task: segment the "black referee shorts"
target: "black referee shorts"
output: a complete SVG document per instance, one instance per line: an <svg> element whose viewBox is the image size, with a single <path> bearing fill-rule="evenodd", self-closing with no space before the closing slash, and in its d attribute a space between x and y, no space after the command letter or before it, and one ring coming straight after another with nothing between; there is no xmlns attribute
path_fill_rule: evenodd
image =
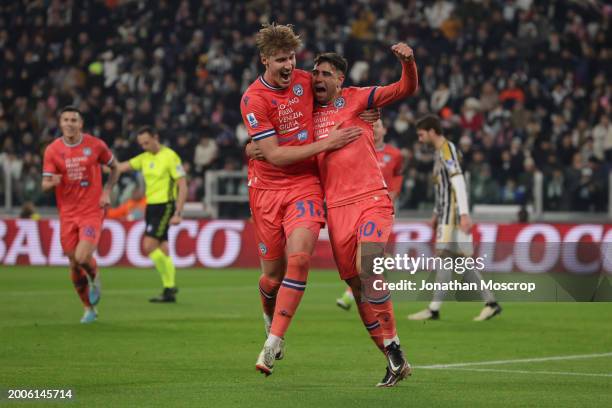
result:
<svg viewBox="0 0 612 408"><path fill-rule="evenodd" d="M170 220L174 213L175 209L175 202L167 202L169 203L157 204L148 204L146 208L145 220L146 224L145 235L156 239L161 242L168 240L168 232L170 224Z"/></svg>

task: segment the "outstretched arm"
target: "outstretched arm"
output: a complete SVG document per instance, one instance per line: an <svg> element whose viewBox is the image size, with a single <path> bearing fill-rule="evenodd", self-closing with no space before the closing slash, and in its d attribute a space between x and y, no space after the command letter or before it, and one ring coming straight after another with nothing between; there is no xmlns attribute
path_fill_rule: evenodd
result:
<svg viewBox="0 0 612 408"><path fill-rule="evenodd" d="M126 162L119 162L117 166L119 174L127 172L134 170L130 164L129 161L124 161Z"/></svg>
<svg viewBox="0 0 612 408"><path fill-rule="evenodd" d="M279 146L276 136L269 137L255 142L256 145L260 150L266 161L277 166L286 166L301 161L325 151L330 151L338 149L355 140L361 135L362 129L356 126L340 129L336 126L329 134L329 136L314 143L301 146Z"/></svg>
<svg viewBox="0 0 612 408"><path fill-rule="evenodd" d="M367 109L375 107L380 108L413 94L418 89L418 74L416 65L414 58L413 50L405 43L399 43L392 46L391 49L396 56L400 61L402 65L402 72L400 80L390 85L378 87L374 87L371 92L368 102Z"/></svg>

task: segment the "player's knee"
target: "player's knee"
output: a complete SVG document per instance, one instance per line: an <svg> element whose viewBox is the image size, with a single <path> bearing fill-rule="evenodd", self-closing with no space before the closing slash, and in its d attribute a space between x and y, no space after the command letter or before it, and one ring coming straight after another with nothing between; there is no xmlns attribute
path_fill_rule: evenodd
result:
<svg viewBox="0 0 612 408"><path fill-rule="evenodd" d="M74 255L68 257L69 261L69 265L71 269L78 267L79 265L74 257Z"/></svg>
<svg viewBox="0 0 612 408"><path fill-rule="evenodd" d="M294 253L301 252L312 253L316 244L321 226L321 224L317 222L313 222L301 226L295 229L289 234L287 242L287 250Z"/></svg>
<svg viewBox="0 0 612 408"><path fill-rule="evenodd" d="M157 242L153 241L145 240L143 243L143 250L146 255L148 255L156 249L158 245L157 246Z"/></svg>
<svg viewBox="0 0 612 408"><path fill-rule="evenodd" d="M290 254L288 257L288 264L289 264L300 269L308 269L309 267L311 257L309 253L304 252L300 252L298 253Z"/></svg>
<svg viewBox="0 0 612 408"><path fill-rule="evenodd" d="M91 256L87 251L77 251L74 256L74 261L77 265L81 266L86 265L88 264Z"/></svg>
<svg viewBox="0 0 612 408"><path fill-rule="evenodd" d="M281 281L285 275L286 267L286 261L283 257L275 260L262 260L261 265L262 263L262 271L265 276L269 279L276 281Z"/></svg>
<svg viewBox="0 0 612 408"><path fill-rule="evenodd" d="M366 279L370 277L374 274L374 260L379 256L371 254L373 255L362 255L360 261L360 265L359 269L361 278Z"/></svg>

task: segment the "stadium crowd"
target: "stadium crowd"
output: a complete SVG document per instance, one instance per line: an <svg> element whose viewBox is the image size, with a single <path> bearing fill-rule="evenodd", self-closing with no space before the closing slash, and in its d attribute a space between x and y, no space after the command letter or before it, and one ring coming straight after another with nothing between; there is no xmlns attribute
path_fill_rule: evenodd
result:
<svg viewBox="0 0 612 408"><path fill-rule="evenodd" d="M316 53L337 50L348 58L351 69L344 85L391 83L400 75L389 46L402 39L414 48L420 76L420 88L416 96L383 111L388 141L402 149L406 165L400 208L416 208L433 200L430 176L433 154L417 143L413 120L428 111L441 115L447 136L459 145L464 157L464 170L469 171L471 200L476 203L530 203L535 171L543 172L545 210L606 211L609 170L612 166L612 31L610 25L612 6L596 1L503 0L457 1L342 0L221 2L212 0L191 1L85 0L18 0L0 3L0 171L11 174L14 202L47 203L51 198L40 193L41 152L58 133L56 113L63 105L74 104L84 113L85 129L106 141L121 161L139 152L134 131L142 125L155 125L163 139L182 157L189 176L189 201L200 201L204 194L204 173L210 169L241 169L245 164L243 147L248 138L239 113L240 95L262 70L252 36L267 21L293 24L306 45L297 57L299 68L310 69ZM121 199L128 199L136 182L124 176ZM246 194L246 186L230 181L223 189ZM2 174L0 194L6 193Z"/></svg>

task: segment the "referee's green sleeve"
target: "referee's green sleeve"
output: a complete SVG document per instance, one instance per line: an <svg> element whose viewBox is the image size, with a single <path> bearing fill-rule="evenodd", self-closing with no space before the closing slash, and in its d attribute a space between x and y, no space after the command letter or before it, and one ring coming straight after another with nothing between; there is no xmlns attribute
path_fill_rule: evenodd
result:
<svg viewBox="0 0 612 408"><path fill-rule="evenodd" d="M176 180L180 178L185 177L185 171L184 171L180 157L173 151L171 156L172 160L172 163L170 167L170 173L172 180Z"/></svg>
<svg viewBox="0 0 612 408"><path fill-rule="evenodd" d="M143 154L139 154L131 159L129 161L130 166L135 170L141 170L142 168L142 164Z"/></svg>

